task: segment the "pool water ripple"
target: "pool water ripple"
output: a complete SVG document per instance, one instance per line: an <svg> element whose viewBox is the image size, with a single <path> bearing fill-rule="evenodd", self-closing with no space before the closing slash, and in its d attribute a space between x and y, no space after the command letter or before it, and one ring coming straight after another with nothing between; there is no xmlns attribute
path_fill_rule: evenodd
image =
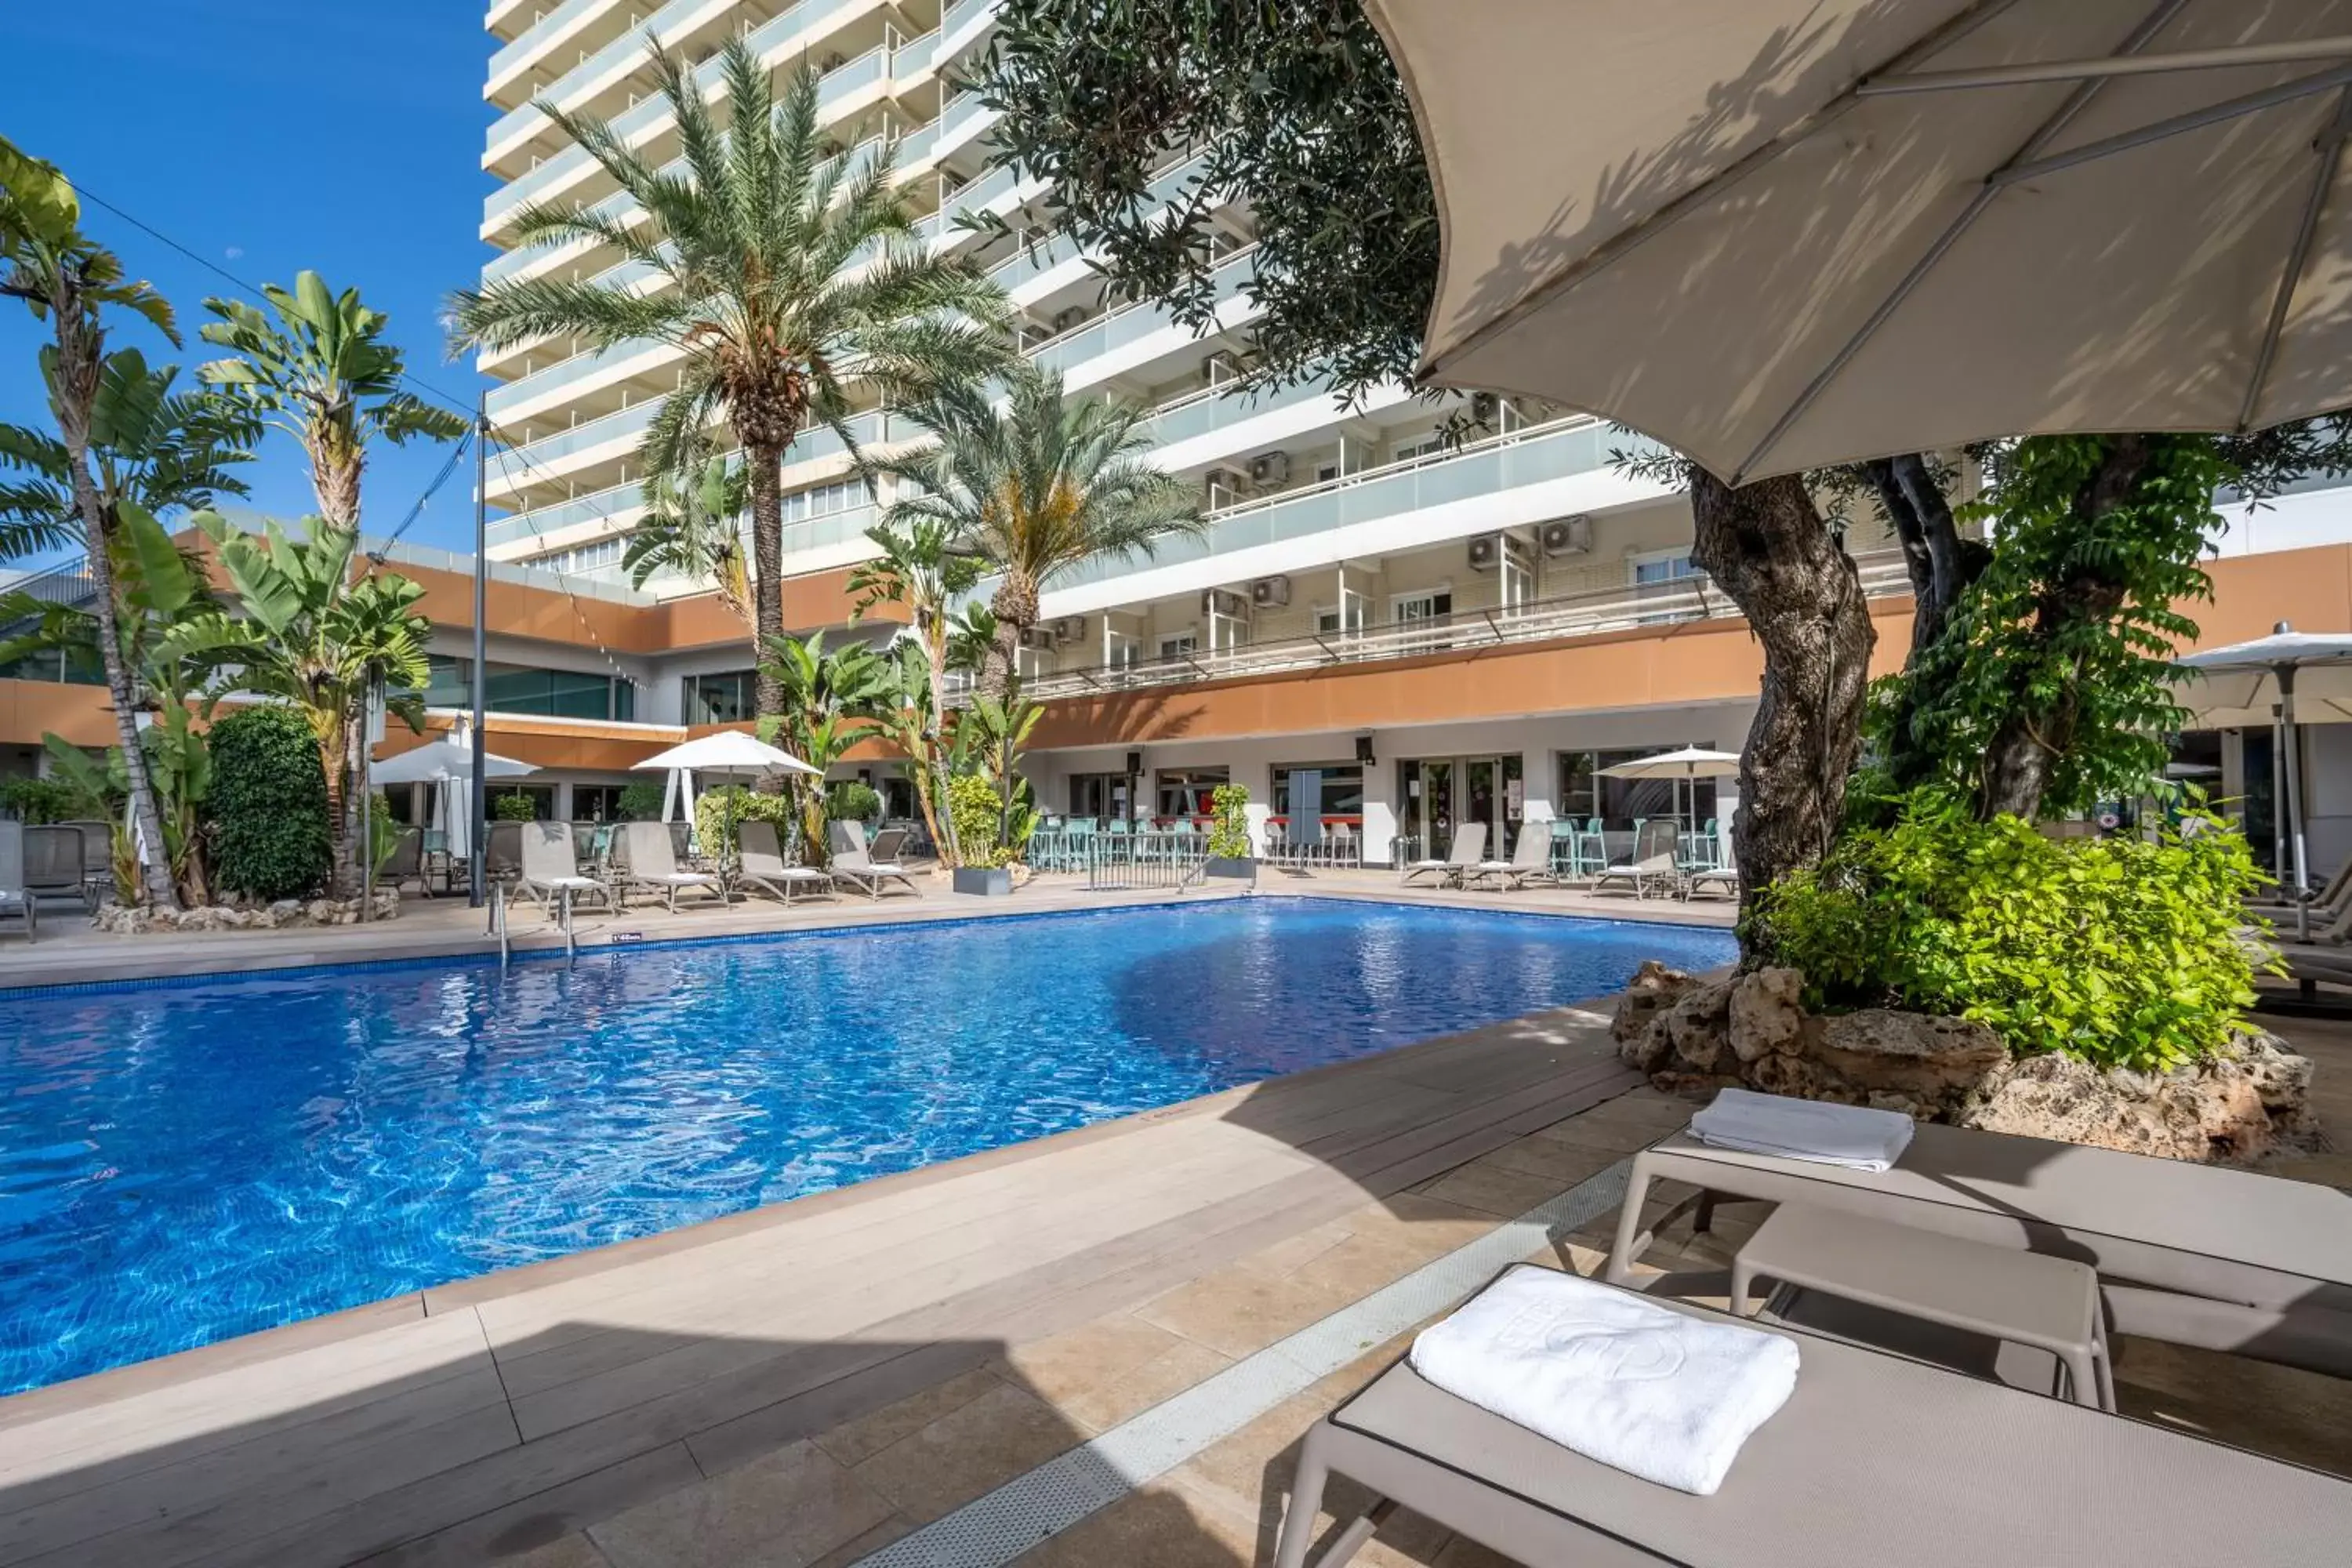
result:
<svg viewBox="0 0 2352 1568"><path fill-rule="evenodd" d="M1645 956L1695 967L1727 961L1731 939L1717 931L1270 896L1248 900L612 951L562 963L433 965L0 999L0 1392L19 1390L231 1336L972 1153L1613 990Z"/></svg>

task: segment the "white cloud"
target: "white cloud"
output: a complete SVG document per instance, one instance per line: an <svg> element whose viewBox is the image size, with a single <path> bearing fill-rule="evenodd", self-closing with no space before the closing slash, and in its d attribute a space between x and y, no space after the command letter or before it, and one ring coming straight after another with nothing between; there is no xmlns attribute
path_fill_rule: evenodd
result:
<svg viewBox="0 0 2352 1568"><path fill-rule="evenodd" d="M224 252L225 258L229 260L235 260L242 258L246 253L242 247L235 246L229 246Z"/></svg>

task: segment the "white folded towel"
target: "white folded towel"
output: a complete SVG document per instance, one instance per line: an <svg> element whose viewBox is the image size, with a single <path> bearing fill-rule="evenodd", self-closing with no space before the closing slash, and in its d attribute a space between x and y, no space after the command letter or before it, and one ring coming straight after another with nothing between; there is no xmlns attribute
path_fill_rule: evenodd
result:
<svg viewBox="0 0 2352 1568"><path fill-rule="evenodd" d="M1511 1270L1462 1308L1416 1338L1410 1358L1414 1370L1433 1384L1588 1458L1662 1485L1704 1497L1715 1494L1745 1440L1780 1408L1794 1388L1799 1358L1794 1341L1778 1334L1676 1312L1619 1289L1525 1264Z"/></svg>
<svg viewBox="0 0 2352 1568"><path fill-rule="evenodd" d="M1887 1171L1908 1147L1916 1127L1911 1117L1896 1112L1727 1089L1720 1090L1712 1103L1691 1118L1691 1133L1711 1146L1796 1159L1871 1172Z"/></svg>

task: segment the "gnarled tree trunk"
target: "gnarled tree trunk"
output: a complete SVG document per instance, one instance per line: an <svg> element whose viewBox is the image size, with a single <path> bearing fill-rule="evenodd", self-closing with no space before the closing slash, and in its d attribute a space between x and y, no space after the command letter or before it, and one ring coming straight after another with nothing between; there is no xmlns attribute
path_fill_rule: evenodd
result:
<svg viewBox="0 0 2352 1568"><path fill-rule="evenodd" d="M1985 545L1961 537L1948 503L1922 455L1907 454L1862 464L1900 541L1914 595L1913 633L1899 703L1888 726L1889 753L1884 759L1888 779L1900 791L1924 784L1936 769L1937 758L1916 744L1912 737L1914 717L1936 695L1925 686L1929 679L1922 656L1940 639L1957 603L1990 557Z"/></svg>
<svg viewBox="0 0 2352 1568"><path fill-rule="evenodd" d="M1694 466L1690 487L1696 523L1692 558L1744 612L1766 655L1760 700L1745 748L1739 777L1741 799L1732 830L1745 907L1781 875L1821 859L1839 830L1848 775L1859 752L1862 710L1874 634L1855 566L1831 534L1801 479L1784 476L1733 489Z"/></svg>

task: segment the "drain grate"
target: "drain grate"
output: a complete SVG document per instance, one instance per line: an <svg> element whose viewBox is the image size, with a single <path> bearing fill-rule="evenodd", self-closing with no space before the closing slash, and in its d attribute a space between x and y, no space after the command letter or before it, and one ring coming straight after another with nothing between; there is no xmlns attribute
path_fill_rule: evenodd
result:
<svg viewBox="0 0 2352 1568"><path fill-rule="evenodd" d="M1626 1190L1631 1160L1622 1160L1521 1215L1019 1477L862 1560L856 1568L999 1568L1192 1457L1369 1351L1457 1302L1505 1268L1619 1206Z"/></svg>

